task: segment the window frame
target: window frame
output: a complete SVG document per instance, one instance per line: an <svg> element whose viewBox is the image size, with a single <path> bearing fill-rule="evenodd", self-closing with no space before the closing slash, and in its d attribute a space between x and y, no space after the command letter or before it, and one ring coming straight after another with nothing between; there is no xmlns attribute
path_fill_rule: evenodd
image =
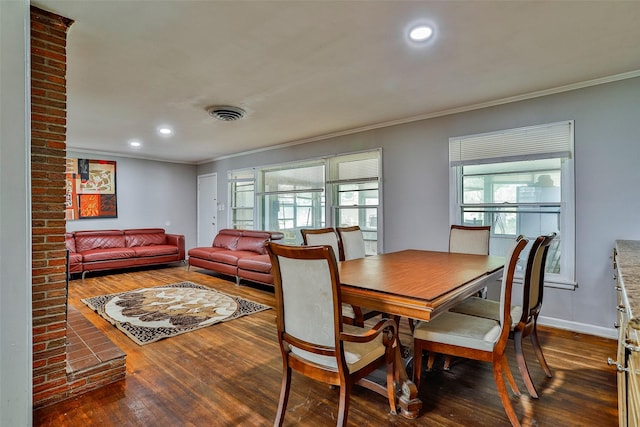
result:
<svg viewBox="0 0 640 427"><path fill-rule="evenodd" d="M233 227L237 224L233 222L233 211L237 208L233 206L234 197L233 184L241 180L237 176L247 176L252 174L254 186L253 229L268 229L265 216L265 201L267 197L279 194L292 194L318 192L321 188L315 188L311 190L297 189L290 191L264 191L265 184L264 179L265 174L271 171L295 169L322 165L324 169L324 178L322 184L322 198L324 202L324 207L320 215L324 220L323 227L336 227L339 207L336 202L338 186L345 183L377 182L378 201L377 205L367 205L362 208L377 210L375 236L375 240L368 238L369 241L375 242L376 253L381 253L383 249L382 235L383 213L382 182L382 149L378 148L359 152L345 153L337 155L251 168L245 168L229 171L227 175L229 192L228 197L228 224ZM377 158L377 178L370 177L342 180L332 175L335 166L342 161L357 160L364 158ZM301 244L302 240L298 233L287 233L285 228L285 243L294 244ZM293 228L289 230L299 230L295 223Z"/></svg>
<svg viewBox="0 0 640 427"><path fill-rule="evenodd" d="M228 186L228 223L231 228L254 229L256 222L256 199L255 195L256 191L256 178L255 169L243 169L238 171L229 171L227 176ZM238 197L233 195L237 193L233 190L239 182L246 183L251 183L253 186L253 207L239 206L237 205ZM237 227L239 220L235 218L234 213L239 210L248 210L252 209L252 214L251 227ZM245 175L239 178L238 175ZM249 220L241 220L245 222Z"/></svg>
<svg viewBox="0 0 640 427"><path fill-rule="evenodd" d="M574 146L575 127L572 120L557 123L570 125L570 151L567 156L555 156L561 158L560 173L561 177L560 228L562 235L560 242L560 250L562 255L560 259L560 274L550 273L545 273L545 286L562 289L575 290L577 286L576 279L575 256L575 183ZM462 173L463 165L452 162L450 156L449 179L450 211L450 224L462 224L463 220L462 186ZM535 130L555 125L556 123L551 123L523 128L517 128L498 131L450 138L450 142L467 138L482 138L485 134L491 137L498 134L504 135L506 139L511 131L517 132L530 129ZM512 161L518 161L527 160L524 158L495 158L494 161L488 160L479 163L508 163ZM543 158L550 158L554 156L532 156L531 160ZM522 280L522 272L518 272L515 279L517 282ZM496 236L492 226L491 239L502 239ZM485 207L492 203L484 203Z"/></svg>
<svg viewBox="0 0 640 427"><path fill-rule="evenodd" d="M341 225L337 224L340 210L355 209L364 211L358 214L358 224L361 228L365 242L367 256L382 253L383 243L382 226L383 222L382 173L382 148L377 149L338 155L327 159L327 193L330 206L331 223L336 227ZM375 183L378 199L377 204L371 205L358 203L352 206L341 205L339 199L340 193L339 186L352 184L357 185ZM375 177L363 175L353 178L339 178L339 165L357 161L365 161L367 160L377 160ZM371 209L376 209L376 218L375 229L367 225L366 212ZM357 189L356 191L373 191L370 189ZM360 223L360 219L364 220L364 226ZM374 250L371 242L376 242ZM375 239L370 238L375 234Z"/></svg>

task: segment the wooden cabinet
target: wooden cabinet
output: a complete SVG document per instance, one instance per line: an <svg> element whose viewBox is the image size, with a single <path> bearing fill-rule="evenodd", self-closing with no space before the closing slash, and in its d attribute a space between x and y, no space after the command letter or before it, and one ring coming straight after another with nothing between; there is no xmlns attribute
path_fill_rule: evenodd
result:
<svg viewBox="0 0 640 427"><path fill-rule="evenodd" d="M609 359L609 364L617 366L618 375L619 426L640 426L640 241L618 240L614 252L614 268L616 272L617 282L616 290L618 295L617 316L616 326L619 330L618 347L616 359Z"/></svg>

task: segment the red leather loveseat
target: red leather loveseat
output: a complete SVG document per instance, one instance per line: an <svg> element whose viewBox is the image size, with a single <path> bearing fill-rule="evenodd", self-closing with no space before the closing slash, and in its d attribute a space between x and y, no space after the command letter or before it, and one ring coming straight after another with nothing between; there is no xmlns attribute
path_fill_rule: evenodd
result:
<svg viewBox="0 0 640 427"><path fill-rule="evenodd" d="M83 279L87 271L97 271L169 263L185 260L185 244L183 235L165 233L163 228L144 228L142 229L108 230L74 231L65 235L67 249L69 253L69 274L82 273Z"/></svg>
<svg viewBox="0 0 640 427"><path fill-rule="evenodd" d="M265 247L265 241L283 239L283 234L279 232L227 229L223 229L218 232L211 247L198 247L188 250L188 260L189 266L196 266L223 274L235 277L237 285L243 279L268 285L273 285L273 277L271 273L271 263Z"/></svg>

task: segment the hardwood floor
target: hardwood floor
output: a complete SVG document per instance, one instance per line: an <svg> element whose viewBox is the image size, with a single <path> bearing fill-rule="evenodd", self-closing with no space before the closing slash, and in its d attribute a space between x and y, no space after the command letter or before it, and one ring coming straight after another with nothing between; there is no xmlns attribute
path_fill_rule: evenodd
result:
<svg viewBox="0 0 640 427"><path fill-rule="evenodd" d="M88 277L70 281L68 301L126 353L127 376L125 380L34 412L34 426L172 426L272 426L278 403L282 368L280 352L275 337L275 310L269 310L146 345L139 346L83 304L81 298L188 280L274 307L274 294L265 288L244 284L237 287L230 278L222 278L197 268L188 271L184 266ZM522 425L539 426L617 426L616 372L606 364L607 357L615 356L615 341L548 328L540 328L541 342L554 378L547 379L538 364L527 339L524 350L541 397L537 400L529 398L516 366L510 342L508 354L514 375L523 395L511 399ZM490 364L456 359L450 372L443 372L437 361L433 372L424 374L420 395L423 401L423 412L415 421L391 415L385 398L357 386L353 389L349 417L349 426L508 426L509 422L500 402L494 383ZM339 391L294 373L285 426L335 426ZM403 343L410 345L409 332L405 322L401 322Z"/></svg>

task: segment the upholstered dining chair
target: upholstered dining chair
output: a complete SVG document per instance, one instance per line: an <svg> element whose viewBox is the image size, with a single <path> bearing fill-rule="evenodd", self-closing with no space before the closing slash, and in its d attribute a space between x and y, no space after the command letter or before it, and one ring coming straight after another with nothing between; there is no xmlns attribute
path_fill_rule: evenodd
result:
<svg viewBox="0 0 640 427"><path fill-rule="evenodd" d="M334 228L328 227L327 228L309 229L300 229L304 245L308 246L327 245L331 246L337 259L339 258L341 252L338 234L336 232Z"/></svg>
<svg viewBox="0 0 640 427"><path fill-rule="evenodd" d="M449 252L458 253L462 253L480 255L489 255L489 247L491 226L467 226L454 224L450 226L449 241ZM449 370L452 362L450 355L445 357L443 370ZM435 361L435 353L430 353L427 366L430 371ZM486 287L478 291L478 296L486 297ZM413 322L410 318L409 325L411 330L413 330Z"/></svg>
<svg viewBox="0 0 640 427"><path fill-rule="evenodd" d="M339 232L329 227L330 228L312 229L300 229L302 236L304 245L330 245L334 251L334 253L341 261L344 260L344 255L343 246L341 241ZM343 304L343 321L348 324L363 327L365 321L376 316L381 313L376 311L362 307L354 306L347 304ZM352 244L356 239L350 234L348 237L350 247L350 254L357 250L351 248ZM364 239L362 243L364 250Z"/></svg>
<svg viewBox="0 0 640 427"><path fill-rule="evenodd" d="M529 336L538 361L547 377L551 378L552 374L542 351L537 334L537 319L542 306L546 260L549 247L556 234L539 236L533 242L528 257L524 277L523 300L521 305L511 305L511 336L514 342L516 359L521 376L531 397L538 398L539 396L531 377L522 348L522 339ZM500 307L499 302L475 297L470 297L449 310L453 312L466 314L484 318L497 320L500 315Z"/></svg>
<svg viewBox="0 0 640 427"><path fill-rule="evenodd" d="M329 246L286 246L268 242L267 247L273 268L277 315L277 331L283 362L283 374L279 404L274 426L281 426L284 420L291 384L292 370L314 379L340 387L340 393L337 426L344 426L347 422L350 394L353 385L357 383L386 396L389 402L392 413L396 414L395 393L396 374L395 363L395 346L397 342L396 324L393 320L383 319L370 329L366 330L358 327L343 324L339 273L333 249ZM364 378L381 366L386 366L386 387Z"/></svg>
<svg viewBox="0 0 640 427"><path fill-rule="evenodd" d="M340 247L342 251L340 255L340 260L347 260L363 258L366 256L365 242L362 231L359 226L352 226L348 227L335 227L341 243Z"/></svg>
<svg viewBox="0 0 640 427"><path fill-rule="evenodd" d="M471 226L455 225L456 224L450 226L449 245L449 252L460 253L483 255L488 255L489 253L490 232L491 228L490 226Z"/></svg>
<svg viewBox="0 0 640 427"><path fill-rule="evenodd" d="M502 403L506 413L513 426L520 426L519 421L510 401L503 377L503 374L515 394L519 397L520 393L510 370L505 351L508 339L511 321L511 315L510 310L513 279L519 255L528 242L525 238L519 237L512 246L506 258L500 294L500 315L499 320L489 319L448 311L440 314L428 322L418 322L415 326L413 333L414 341L414 367L413 374L414 382L419 389L420 384L422 357L422 352L426 350L434 352L492 363L495 383Z"/></svg>

